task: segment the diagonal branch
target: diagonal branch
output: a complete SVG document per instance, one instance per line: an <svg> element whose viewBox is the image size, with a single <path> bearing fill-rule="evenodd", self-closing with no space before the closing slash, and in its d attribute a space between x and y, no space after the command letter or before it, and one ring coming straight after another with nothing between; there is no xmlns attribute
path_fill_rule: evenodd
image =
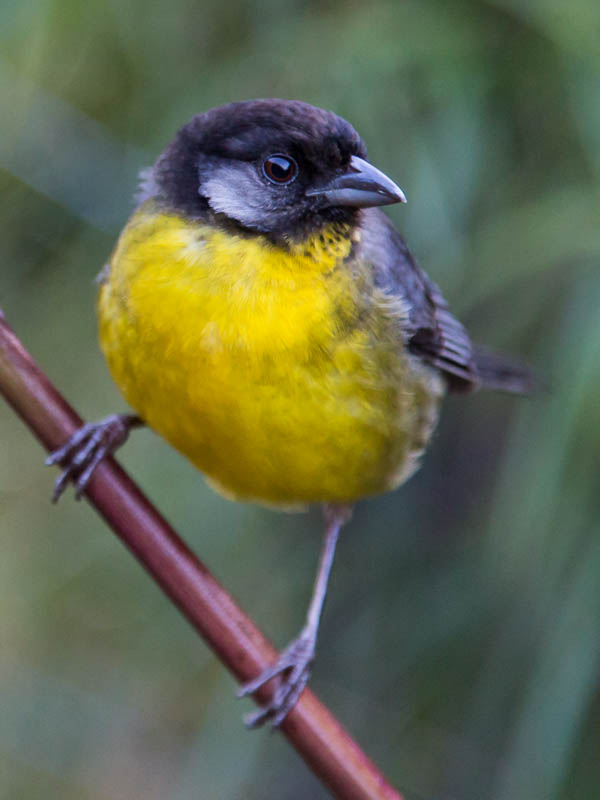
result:
<svg viewBox="0 0 600 800"><path fill-rule="evenodd" d="M252 622L236 605L233 600L114 460L108 459L98 467L85 493L86 497L239 681L247 682L274 661L277 652ZM309 690L305 690L297 704L281 726L286 737L335 796L344 800L402 800L401 796L387 781L335 718ZM48 450L57 449L83 422L35 363L6 322L0 310L0 392ZM266 703L274 687L268 684L256 693L259 700Z"/></svg>

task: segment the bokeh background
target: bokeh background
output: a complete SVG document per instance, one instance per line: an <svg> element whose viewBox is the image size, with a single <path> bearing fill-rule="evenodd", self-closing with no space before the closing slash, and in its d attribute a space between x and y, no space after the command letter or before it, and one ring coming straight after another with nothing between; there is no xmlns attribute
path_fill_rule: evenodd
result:
<svg viewBox="0 0 600 800"><path fill-rule="evenodd" d="M389 212L476 340L530 360L551 390L526 400L490 395L450 398L422 471L397 493L362 504L340 542L312 685L408 798L447 800L570 800L600 797L600 494L598 482L600 365L600 7L597 0L460 0L244 2L5 0L0 7L0 302L11 324L58 386L89 420L124 408L95 343L94 280L130 210L138 170L152 161L179 125L201 110L232 100L264 96L299 98L335 110L353 122L369 144L371 159L404 187L410 204ZM234 700L234 681L84 502L48 503L54 473L43 468L43 453L14 415L0 401L0 797L5 798L232 800L324 798L328 795L280 736L245 732L240 719L251 703ZM211 493L195 470L149 431L135 433L120 457L145 490L276 643L282 646L301 626L321 540L318 514L291 516L229 502Z"/></svg>

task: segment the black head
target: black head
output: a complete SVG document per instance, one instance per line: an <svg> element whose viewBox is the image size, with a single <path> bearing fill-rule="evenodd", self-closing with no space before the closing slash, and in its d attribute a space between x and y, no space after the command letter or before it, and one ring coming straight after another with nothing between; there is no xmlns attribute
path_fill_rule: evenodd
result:
<svg viewBox="0 0 600 800"><path fill-rule="evenodd" d="M276 238L301 237L331 221L352 222L359 207L404 201L403 193L388 178L366 162L366 148L353 127L335 114L298 101L269 99L234 103L198 115L182 128L157 161L143 188L144 196L155 196L177 211L193 218L213 217L218 222L268 234Z"/></svg>

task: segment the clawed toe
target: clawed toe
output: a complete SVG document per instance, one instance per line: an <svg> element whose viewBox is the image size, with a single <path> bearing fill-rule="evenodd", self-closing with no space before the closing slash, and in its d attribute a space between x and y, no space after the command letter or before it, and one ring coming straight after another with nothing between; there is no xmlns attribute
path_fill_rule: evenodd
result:
<svg viewBox="0 0 600 800"><path fill-rule="evenodd" d="M310 666L314 658L315 641L313 637L306 635L301 635L286 648L273 666L266 669L258 677L244 685L238 692L238 697L244 697L254 693L272 679L279 677L279 682L271 700L266 706L245 716L244 721L248 728L256 728L270 721L273 728L279 727L298 700L310 677Z"/></svg>
<svg viewBox="0 0 600 800"><path fill-rule="evenodd" d="M98 422L85 424L72 435L64 445L49 455L45 462L47 466L58 464L64 468L55 484L51 501L56 503L71 480L75 483L75 498L79 499L85 490L96 468L104 458L108 457L126 441L131 427L142 424L138 417L131 415L112 415Z"/></svg>

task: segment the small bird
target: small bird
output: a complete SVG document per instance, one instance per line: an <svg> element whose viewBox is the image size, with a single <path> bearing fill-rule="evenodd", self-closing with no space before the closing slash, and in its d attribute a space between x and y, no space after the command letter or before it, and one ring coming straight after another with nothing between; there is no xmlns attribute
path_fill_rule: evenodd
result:
<svg viewBox="0 0 600 800"><path fill-rule="evenodd" d="M489 388L527 394L533 387L532 373L514 362L473 347L465 328L452 316L438 286L421 270L380 206L406 201L403 190L368 161L365 145L352 126L337 115L298 101L266 99L234 103L199 114L181 128L151 169L143 172L138 206L122 232L111 257L99 277L99 336L111 373L135 414L119 414L83 427L46 462L64 467L53 492L55 501L72 479L80 497L98 463L123 443L132 427L147 424L187 457L224 496L293 511L318 503L324 507L325 534L315 585L304 628L272 666L241 689L240 695L252 694L274 676L280 681L270 704L251 715L249 725L280 724L304 690L315 653L318 626L339 531L360 499L395 489L414 473L436 424L445 392Z"/></svg>

